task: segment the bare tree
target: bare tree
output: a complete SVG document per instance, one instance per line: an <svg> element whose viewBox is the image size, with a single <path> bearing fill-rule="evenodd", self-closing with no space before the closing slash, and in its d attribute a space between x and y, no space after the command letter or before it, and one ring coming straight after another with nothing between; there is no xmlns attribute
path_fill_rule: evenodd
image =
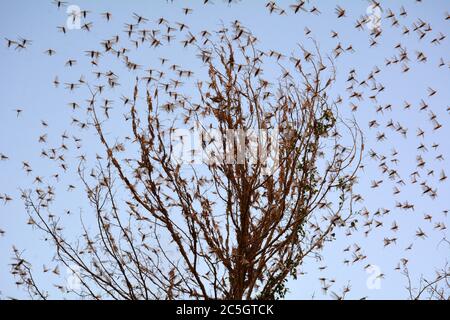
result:
<svg viewBox="0 0 450 320"><path fill-rule="evenodd" d="M407 265L408 261L404 259L402 271L403 276L407 279L407 284L406 288L408 292L409 299L412 300L426 299L429 300L450 300L450 268L447 262L442 268L435 270L435 275L432 279L427 278L422 275L420 277L417 286L413 285L413 280ZM450 245L450 242L444 237L439 244Z"/></svg>
<svg viewBox="0 0 450 320"><path fill-rule="evenodd" d="M201 47L195 39L188 39L185 45L194 45L207 71L206 79L197 78L198 102L177 91L178 80L166 85L151 76L137 76L132 97L124 102L129 111L125 118L130 135L113 139L108 136L108 101L100 87L82 81L91 94L88 109L90 120L105 150L106 158L98 157L96 168L90 168L85 160L81 159L78 171L97 225L95 231L82 220L83 231L77 241L70 241L63 232L63 221L50 212L55 195L52 188L37 191L23 190L23 197L33 225L43 231L53 244L57 261L78 273L81 288L72 292L83 298L138 299L273 299L285 296L287 279L295 278L305 257L319 254L326 242L335 240L335 228L352 227L356 222L352 202L361 198L352 192L363 149L361 132L354 121L341 118L328 93L335 80L335 69L331 58L323 58L317 44L310 52L302 46L301 57L292 56L285 65L280 54L258 50L255 37L242 27L235 25L233 31L219 30L217 40L208 39ZM48 296L33 279L31 266L16 249L12 272L33 296L44 299ZM187 136L178 132L181 127L186 128L200 148L180 156L180 146L185 147ZM105 43L106 52L122 57L130 73L139 68L124 53L113 49L114 43ZM282 71L278 78L265 79L264 69L278 65ZM101 80L111 87L118 79L112 72ZM105 102L102 106L98 101L101 96ZM198 151L205 156L198 160Z"/></svg>
<svg viewBox="0 0 450 320"><path fill-rule="evenodd" d="M420 276L419 282L417 287L413 285L410 273L407 267L408 266L404 266L402 273L406 277L407 281L407 285L406 289L408 290L409 298L412 300L426 299L429 300L450 300L450 270L447 264L441 269L436 271L435 277L431 279L428 279L422 276Z"/></svg>

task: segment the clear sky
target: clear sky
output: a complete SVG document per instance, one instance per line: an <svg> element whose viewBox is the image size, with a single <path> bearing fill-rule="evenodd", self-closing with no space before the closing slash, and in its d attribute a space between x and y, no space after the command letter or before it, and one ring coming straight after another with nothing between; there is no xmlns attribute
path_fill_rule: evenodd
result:
<svg viewBox="0 0 450 320"><path fill-rule="evenodd" d="M330 52L339 42L345 48L351 45L355 51L343 53L336 63L338 79L331 96L343 96L342 115L353 116L349 106L354 101L359 108L353 114L364 131L367 151L372 149L392 160L392 148L397 150L399 163L395 167L406 183L399 195L393 195L394 182L381 175L378 164L366 155L357 190L365 199L357 205L373 213L382 207L391 210L389 214L374 218L383 222L383 226L376 228L366 237L362 227L350 237L344 236L324 249L322 262L308 257L302 269L305 273L295 281L290 281L288 299L327 298L320 290L319 277L335 278L337 283L330 289L338 292L350 281L352 289L348 297L356 299L367 296L373 299L407 298L405 278L394 269L401 258L409 259L408 267L417 283L421 275L433 278L435 269L443 266L450 255L450 246L439 242L449 232L433 229L436 222L450 222L442 210L450 209L448 181L438 182L441 170L449 168L447 158L450 154L449 100L450 62L450 45L447 37L435 45L430 41L449 30L450 20L445 20L446 12L450 12L450 2L444 0L404 1L380 1L384 9L381 25L383 32L376 46L370 47L370 31L354 29L355 21L367 12L369 1L310 1L307 7L316 6L322 14L294 14L288 7L295 1L275 1L288 15L269 14L264 1L246 0L229 5L221 0L214 0L213 4L203 5L203 1L160 0L148 1L105 1L75 1L70 3L90 12L84 22L93 22L93 31L71 30L64 36L56 27L65 25L68 17L64 9L59 10L48 0L0 2L0 37L15 39L21 37L34 40L28 49L21 51L6 47L6 41L0 48L0 153L8 156L10 160L0 162L0 195L7 194L15 200L5 204L0 201L0 229L6 232L0 239L0 297L24 297L25 293L17 289L8 271L13 243L33 261L37 272L52 253L41 234L26 224L28 218L21 201L19 189L32 187L36 176L47 176L59 170L54 163L39 157L42 147L37 138L43 134L48 134L48 144L57 146L61 142L60 135L66 131L83 139L83 151L91 156L100 151L96 138L91 131L83 131L70 126L71 118L74 114L67 103L73 101L84 103L86 92L69 93L62 87L55 89L52 82L57 75L61 82L74 82L89 69L89 58L83 55L84 50L98 49L99 42L123 31L124 23L132 20L133 11L150 19L149 26L154 26L156 19L163 17L171 23L186 22L194 34L206 29L215 30L237 19L258 37L261 49L273 49L287 55L298 50L297 44L307 42L305 27L309 28L323 51ZM349 101L346 81L350 70L355 69L359 80L366 78L376 65L381 70L378 80L385 88L376 100ZM158 57L167 56L172 62L195 69L199 65L192 51L162 48L155 50L147 50L134 57L147 68L159 64ZM59 182L55 210L83 211L84 196L81 188L68 192L67 185L76 180L74 164ZM428 162L418 182L426 180L439 191L436 199L423 195L419 183L410 184L410 173L414 172L418 153ZM394 47L399 43L408 50L410 71L402 73L402 64L385 67L385 59L391 59L400 52ZM348 266L342 264L345 258L351 259L351 253L344 253L343 248L356 242L368 257L365 261ZM384 275L378 290L366 285L372 276L363 269L366 264L376 264ZM421 41L411 27L419 18L431 25L432 29ZM409 129L407 139L385 126L391 119ZM407 201L415 204L415 211L398 210L395 204ZM130 92L133 76L128 84L123 78L117 94ZM396 14L400 27L393 26L387 16L389 7ZM346 8L346 17L338 20L335 13L336 4ZM435 131L429 118L431 110L443 127ZM397 244L383 248L383 238L398 237ZM68 68L63 65L70 57L78 60L78 68ZM34 171L27 176L22 167L22 161L29 161ZM113 14L112 22L106 23L99 14L107 11ZM416 54L419 50L428 57L425 63L416 62ZM415 234L419 226L429 236L425 239L418 239ZM386 132L387 139L381 143L376 141L377 132ZM73 160L78 154L73 144L66 157ZM379 189L370 188L371 181L384 179ZM368 122L377 119L381 127L369 130ZM55 57L48 57L43 52L51 47L57 51ZM383 113L376 113L377 107L392 104L392 110L385 109ZM399 224L399 231L395 234L390 230L393 220ZM421 99L430 105L428 110L419 111ZM193 13L186 17L181 10L185 7L193 8ZM406 18L398 16L402 5L408 11ZM426 132L424 138L415 136L419 127ZM106 70L118 68L111 59L111 64L102 67ZM403 25L411 29L410 35L402 35ZM116 132L126 132L118 119ZM416 150L422 141L429 151ZM438 92L429 98L428 86ZM331 29L339 33L339 38L331 38ZM432 222L424 220L424 214L432 214ZM408 111L403 108L405 100L412 104ZM15 109L24 109L20 117L16 117ZM44 129L40 121L45 120L50 126ZM443 154L445 161L435 159L438 154ZM38 276L38 280L46 283L46 276ZM78 234L78 230L69 228L68 233ZM413 250L403 250L414 242ZM325 265L326 269L320 272L317 268ZM441 57L446 65L439 67ZM434 176L426 173L434 168ZM439 143L436 151L430 146ZM64 269L60 283L64 283Z"/></svg>

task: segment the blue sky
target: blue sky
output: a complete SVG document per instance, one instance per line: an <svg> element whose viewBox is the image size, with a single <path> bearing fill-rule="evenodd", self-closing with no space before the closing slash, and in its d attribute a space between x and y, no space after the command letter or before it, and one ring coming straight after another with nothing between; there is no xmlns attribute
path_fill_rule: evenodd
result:
<svg viewBox="0 0 450 320"><path fill-rule="evenodd" d="M34 41L28 49L19 51L2 46L0 50L0 152L11 159L0 163L0 193L12 196L15 200L5 205L0 202L0 228L6 232L0 239L0 297L23 297L24 293L17 289L8 271L12 244L23 250L39 271L41 265L51 257L51 250L39 233L25 223L28 219L18 189L32 186L36 175L47 177L58 170L53 163L39 157L42 147L38 141L39 135L48 134L48 145L60 145L60 135L66 131L83 139L83 151L92 157L101 152L92 131L82 131L70 125L70 119L74 114L67 103L73 101L83 103L87 94L81 90L70 94L61 86L56 90L51 83L56 75L62 82L74 82L89 69L89 59L82 54L85 50L98 49L98 42L123 31L123 23L131 20L134 11L149 19L152 26L157 18L163 17L171 23L186 22L194 35L202 30L214 30L237 19L258 37L260 49L274 49L287 55L298 50L298 45L309 41L303 29L307 26L323 51L331 51L339 42L345 47L352 45L356 52L343 54L336 62L338 79L331 96L343 96L342 115L355 116L366 137L366 150L372 149L390 158L393 147L399 152L397 168L407 184L396 197L392 193L394 183L381 176L377 163L366 156L357 189L365 199L359 206L373 212L380 208L391 209L390 214L380 218L384 224L365 237L363 228L350 237L344 236L324 249L322 262L308 257L302 269L306 274L289 283L290 292L287 297L292 299L323 298L318 277L336 278L333 290L337 292L350 281L352 289L348 297L356 299L367 296L373 299L406 298L405 278L394 269L400 258L409 258L409 269L417 282L421 274L433 278L435 269L443 266L449 257L450 247L439 242L447 233L433 230L434 223L441 222L448 224L448 218L442 211L450 208L448 182L438 183L439 171L448 168L448 160L438 161L436 155L448 156L450 148L448 123L450 46L447 38L437 46L430 43L433 37L446 32L449 22L445 20L445 12L450 10L449 1L394 1L380 1L384 8L382 23L383 34L375 47L370 47L370 35L367 29L359 31L354 28L355 20L366 13L369 1L309 1L321 11L320 15L294 14L288 8L294 1L276 1L279 6L285 8L289 15L268 14L264 1L248 0L229 5L219 0L210 5L202 5L202 1L93 1L75 1L70 3L90 11L86 21L93 21L93 31L71 30L65 36L55 27L65 25L67 18L65 9L59 10L48 0L24 1L20 0L0 3L0 35L2 39L23 37ZM351 114L345 81L351 69L356 69L358 78L363 80L375 67L382 69L377 80L386 88L375 103L367 99L358 103L358 110ZM167 56L170 61L194 70L201 66L189 49L175 50L163 47L158 49L142 51L134 57L147 68L159 64L158 57ZM55 211L83 211L84 196L80 189L67 193L67 185L77 179L72 167L59 181ZM418 184L410 184L409 174L414 171L418 153L429 162L421 176L438 188L438 198L434 200L424 196ZM402 73L401 64L385 67L385 60L399 54L394 47L399 43L408 49L410 72ZM341 262L350 255L342 252L343 247L355 243L361 246L368 259L349 267ZM401 35L403 25L410 27L419 18L430 23L433 30L421 41L412 30L410 35ZM363 268L368 263L378 266L385 276L379 289L369 289L366 282L370 276ZM401 27L392 27L385 10L390 7L397 15L402 4L408 12L407 17L398 17ZM383 238L393 236L390 226L394 220L400 225L397 244L383 249ZM408 128L408 139L384 126L392 119ZM428 118L430 109L436 114L443 127L435 132ZM399 210L394 207L397 201L415 203L415 212ZM122 80L116 93L129 92L134 82ZM347 17L337 20L334 11L337 4L347 9ZM425 52L427 63L417 63L415 56L416 51ZM429 235L423 241L415 237L418 225ZM29 161L34 171L28 176L22 168L22 161ZM68 68L63 65L70 57L79 60L76 68ZM380 189L370 189L371 180L385 179ZM380 144L375 138L378 131L385 131L388 139ZM99 16L108 10L114 15L109 24ZM118 134L126 131L118 120L112 125ZM368 129L368 122L375 119L381 124L378 129ZM376 107L392 104L392 111L376 112ZM430 105L428 111L419 111L421 98ZM42 53L49 48L54 48L57 54L51 58ZM105 70L119 68L112 59L109 65L102 65ZM422 142L428 146L428 152L418 152L417 147ZM185 16L181 10L185 7L193 8L193 14ZM426 132L424 139L415 136L419 127ZM78 154L73 145L68 159L75 159ZM434 215L431 223L423 220L426 213ZM330 38L331 29L339 33L339 39ZM428 86L437 91L436 95L428 97ZM410 111L403 108L404 100L412 104ZM67 232L76 236L78 230L68 227ZM19 119L13 109L24 109ZM425 175L432 167L435 171L434 177ZM42 128L41 119L49 123L49 128ZM430 147L434 142L440 145L436 151ZM324 271L318 271L317 266L328 265ZM404 250L410 243L414 243L413 250ZM441 57L447 66L438 67ZM48 280L43 276L38 278L44 283ZM121 107L118 100L115 107Z"/></svg>

